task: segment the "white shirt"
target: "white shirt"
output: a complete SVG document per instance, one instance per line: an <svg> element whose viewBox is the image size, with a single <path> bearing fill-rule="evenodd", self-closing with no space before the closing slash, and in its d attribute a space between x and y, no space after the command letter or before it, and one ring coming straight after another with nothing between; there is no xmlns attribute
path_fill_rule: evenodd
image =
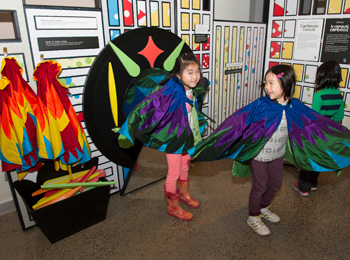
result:
<svg viewBox="0 0 350 260"><path fill-rule="evenodd" d="M266 143L262 149L257 156L252 159L254 159L258 161L265 162L269 162L275 160L284 156L286 147L286 143L288 139L288 127L285 112L283 109L283 113L281 121L278 127L271 137ZM281 105L286 105L288 101L286 101Z"/></svg>

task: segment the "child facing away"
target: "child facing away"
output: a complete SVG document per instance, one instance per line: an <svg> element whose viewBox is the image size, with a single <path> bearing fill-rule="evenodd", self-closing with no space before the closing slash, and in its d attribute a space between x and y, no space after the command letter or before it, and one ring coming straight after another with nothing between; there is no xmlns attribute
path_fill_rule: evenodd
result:
<svg viewBox="0 0 350 260"><path fill-rule="evenodd" d="M126 148L130 147L134 142L135 138L139 140L150 147L166 153L166 157L168 166L168 171L164 188L168 215L173 216L181 220L189 221L193 219L193 214L185 210L180 206L179 201L184 202L191 208L199 208L199 202L191 197L189 193L189 180L188 173L191 161L188 151L192 149L202 141L201 134L207 124L203 114L199 109L204 93L208 87L208 80L201 78L201 72L199 62L193 53L184 53L179 56L176 61L173 70L158 84L162 87L148 96L132 110L119 132L118 142L121 147Z"/></svg>
<svg viewBox="0 0 350 260"><path fill-rule="evenodd" d="M321 114L328 117L336 122L340 122L344 117L344 103L343 96L339 90L339 85L342 80L341 73L341 69L337 61L331 60L332 61L327 61L320 65L316 73L316 90L318 91L314 96L312 105L312 109ZM317 186L318 182L319 172L315 172L300 170L298 181L294 183L294 187L301 195L305 197L309 196L310 192L317 190Z"/></svg>
<svg viewBox="0 0 350 260"><path fill-rule="evenodd" d="M251 174L253 183L249 197L249 216L247 220L248 225L258 234L264 236L270 234L270 229L262 222L261 217L273 223L280 222L280 217L271 211L270 205L274 196L281 186L283 170L283 157L300 169L316 171L338 171L350 164L350 131L332 120L319 114L293 97L295 83L295 75L293 69L287 65L278 65L271 68L266 72L263 86L267 96L263 96L232 114L204 141L195 148L194 155L197 161L207 161L221 159L234 159L232 171L234 176L245 177Z"/></svg>

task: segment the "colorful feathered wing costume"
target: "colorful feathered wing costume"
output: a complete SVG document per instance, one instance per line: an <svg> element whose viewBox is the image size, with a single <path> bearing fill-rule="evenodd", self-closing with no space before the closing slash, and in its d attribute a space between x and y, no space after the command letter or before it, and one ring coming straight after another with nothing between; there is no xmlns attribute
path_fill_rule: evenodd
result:
<svg viewBox="0 0 350 260"><path fill-rule="evenodd" d="M229 117L204 141L196 148L193 155L198 160L208 161L227 158L234 159L233 176L246 176L250 173L249 160L257 155L267 141L272 135L280 124L284 109L287 120L289 136L289 140L287 141L285 159L301 169L320 172L331 171L339 171L350 164L350 131L341 125L326 117L319 114L296 99L293 99L289 105L283 106L272 101L267 97L262 97L235 112Z"/></svg>
<svg viewBox="0 0 350 260"><path fill-rule="evenodd" d="M42 116L38 116L38 128L39 132L38 136L39 156L44 159L51 159L55 160L55 169L69 170L71 165L81 164L90 160L90 148L83 129L77 117L77 115L68 97L69 92L67 86L59 82L57 78L61 71L61 65L53 61L46 61L38 64L33 74L34 78L37 82L37 93L39 104L43 112Z"/></svg>
<svg viewBox="0 0 350 260"><path fill-rule="evenodd" d="M200 103L203 99L203 95L209 85L208 79L202 78L194 90L194 95L193 100L187 99L184 87L178 78L173 77L162 87L148 96L131 111L126 120L119 131L120 135L118 138L119 145L124 148L127 148L134 144L134 140L137 139L144 143L147 146L163 152L172 153L184 153L194 148L194 146L201 142L201 134L207 124L203 114L199 109ZM190 127L187 114L186 103L193 105L192 110L193 124L194 122L193 131Z"/></svg>
<svg viewBox="0 0 350 260"><path fill-rule="evenodd" d="M36 94L22 77L22 70L14 57L8 57L3 59L1 66L0 95L0 159L2 162L2 171L17 170L20 180L26 175L28 171L35 171L42 165L38 160L37 149L36 126L36 119L35 115L38 111L38 104Z"/></svg>

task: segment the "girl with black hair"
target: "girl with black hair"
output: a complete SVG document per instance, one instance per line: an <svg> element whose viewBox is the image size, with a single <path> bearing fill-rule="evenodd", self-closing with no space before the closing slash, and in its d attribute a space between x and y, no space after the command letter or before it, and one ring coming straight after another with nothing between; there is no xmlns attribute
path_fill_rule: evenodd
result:
<svg viewBox="0 0 350 260"><path fill-rule="evenodd" d="M316 90L318 91L314 96L312 105L312 109L313 109L322 115L326 116L335 121L340 122L344 117L344 103L343 96L339 90L339 85L342 80L341 73L341 69L337 61L333 60L322 63L317 70L316 75ZM317 190L319 172L311 171L300 170L298 181L294 183L294 189L300 193L300 195L305 197L309 196L310 192Z"/></svg>
<svg viewBox="0 0 350 260"><path fill-rule="evenodd" d="M196 161L208 161L220 159L234 159L232 170L233 176L240 177L251 176L253 184L249 196L249 216L247 220L248 225L258 234L264 236L270 234L269 228L263 223L262 218L275 223L280 221L280 217L271 211L270 205L276 193L282 185L283 165L284 159L300 169L311 171L338 171L350 165L350 131L341 125L311 109L293 96L295 85L295 74L291 66L281 64L271 68L266 72L263 87L266 95L239 109L230 116L204 141L195 148L194 157Z"/></svg>
<svg viewBox="0 0 350 260"><path fill-rule="evenodd" d="M164 189L167 206L167 214L184 221L189 221L193 219L193 214L182 208L179 202L183 202L192 208L198 208L200 203L189 194L189 179L188 174L190 167L191 159L187 151L192 149L202 141L201 135L206 125L206 120L203 113L199 110L204 94L210 84L207 79L201 77L200 64L196 57L193 53L182 53L176 60L173 68L159 84L154 91L133 108L119 132L118 142L121 147L127 148L133 145L135 138L142 142L147 146L166 153L168 168Z"/></svg>

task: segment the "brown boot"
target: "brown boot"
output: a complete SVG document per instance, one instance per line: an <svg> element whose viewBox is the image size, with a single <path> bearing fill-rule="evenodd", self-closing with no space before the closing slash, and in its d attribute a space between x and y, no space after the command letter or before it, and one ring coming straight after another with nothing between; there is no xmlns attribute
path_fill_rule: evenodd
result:
<svg viewBox="0 0 350 260"><path fill-rule="evenodd" d="M178 186L180 193L179 201L184 202L189 206L193 208L197 208L199 207L199 203L197 200L193 199L189 193L189 179L185 180L187 181L181 180L178 181Z"/></svg>
<svg viewBox="0 0 350 260"><path fill-rule="evenodd" d="M164 196L165 195L167 203L167 211L168 215L173 216L181 220L185 221L189 221L193 219L193 214L181 208L181 207L179 204L179 195L180 194L176 193L165 192Z"/></svg>

